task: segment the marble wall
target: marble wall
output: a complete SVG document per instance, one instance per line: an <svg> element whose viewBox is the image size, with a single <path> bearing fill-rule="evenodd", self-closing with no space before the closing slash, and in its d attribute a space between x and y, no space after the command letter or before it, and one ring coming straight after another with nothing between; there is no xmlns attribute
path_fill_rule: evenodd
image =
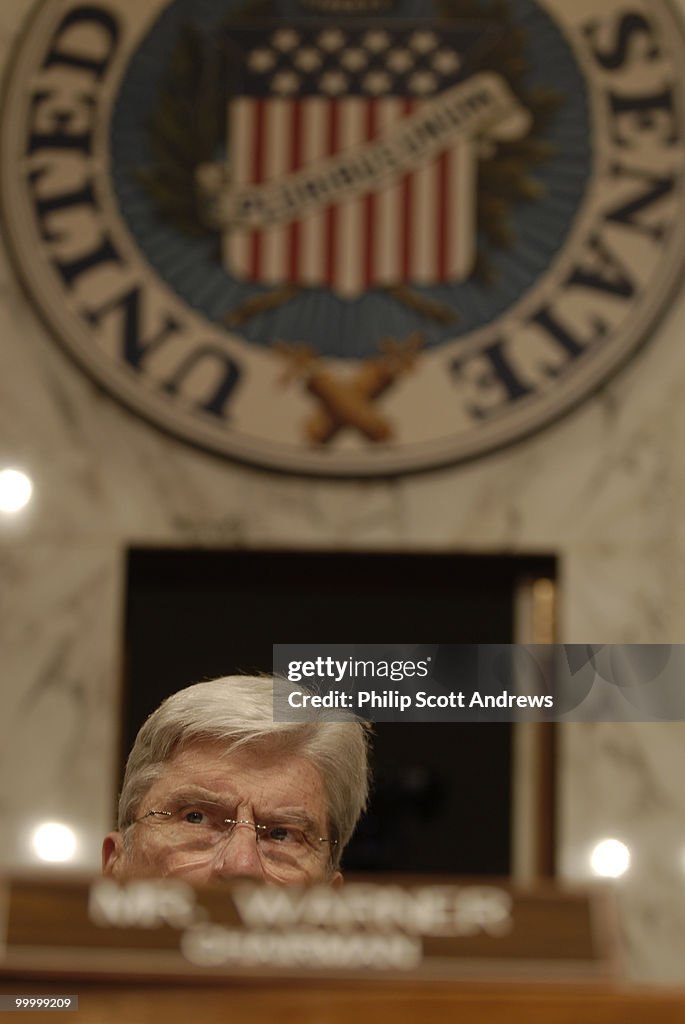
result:
<svg viewBox="0 0 685 1024"><path fill-rule="evenodd" d="M678 298L651 341L609 385L566 418L525 442L471 464L396 481L335 484L280 477L206 456L157 432L100 392L58 348L30 307L3 252L0 262L0 463L22 465L35 480L35 499L25 517L0 521L0 646L3 662L0 729L0 868L27 863L29 831L35 821L50 818L72 822L84 837L78 863L89 868L97 864L100 835L109 827L114 791L124 598L124 558L128 545L278 546L496 552L555 552L561 561L560 638L567 642L676 642L685 640L685 527L681 509L685 506L685 293ZM685 931L685 791L685 727L678 724L648 725L577 724L562 726L559 807L559 859L565 877L583 877L587 845L607 834L623 838L633 850L633 868L618 885L629 968L635 978L685 982L685 962L678 939ZM0 56L5 59L33 0L4 0L0 6Z"/></svg>

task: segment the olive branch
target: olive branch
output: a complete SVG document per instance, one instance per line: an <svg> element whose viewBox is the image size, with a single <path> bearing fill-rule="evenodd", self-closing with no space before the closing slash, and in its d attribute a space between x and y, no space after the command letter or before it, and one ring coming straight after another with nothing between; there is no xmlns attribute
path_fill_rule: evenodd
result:
<svg viewBox="0 0 685 1024"><path fill-rule="evenodd" d="M516 97L531 115L531 129L527 136L517 141L500 142L492 152L480 154L478 173L477 223L480 234L495 248L510 249L515 241L510 213L517 204L543 198L544 188L530 173L531 169L544 163L554 155L554 147L544 139L552 117L563 101L562 95L556 90L526 87L525 78L531 68L525 58L526 30L513 22L509 0L491 0L486 7L481 0L438 0L438 13L447 20L468 19L491 25L498 30L494 43L481 59L480 69L494 71L503 77ZM480 245L473 274L486 283L492 283L495 275L487 256Z"/></svg>
<svg viewBox="0 0 685 1024"><path fill-rule="evenodd" d="M147 127L153 159L150 165L137 170L136 177L151 199L161 219L172 223L182 232L193 237L204 237L217 233L200 218L196 176L197 165L215 160L219 149L225 144L227 91L224 57L220 46L206 41L201 32L190 23L181 29L158 99L155 111Z"/></svg>
<svg viewBox="0 0 685 1024"><path fill-rule="evenodd" d="M198 189L196 172L199 165L216 161L229 144L226 110L230 98L228 56L221 37L223 28L242 18L265 16L272 13L272 0L248 0L245 4L226 16L210 38L191 22L182 26L165 76L160 88L155 111L147 126L153 157L151 164L137 170L136 177L151 199L161 219L172 223L182 232L192 237L216 236L218 245L218 230L201 215L202 202Z"/></svg>

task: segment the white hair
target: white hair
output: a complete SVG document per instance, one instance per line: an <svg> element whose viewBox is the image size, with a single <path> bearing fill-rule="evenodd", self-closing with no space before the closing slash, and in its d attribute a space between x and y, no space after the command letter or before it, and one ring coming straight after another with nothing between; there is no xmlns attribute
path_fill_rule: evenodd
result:
<svg viewBox="0 0 685 1024"><path fill-rule="evenodd" d="M339 840L332 857L335 868L367 802L369 783L368 750L369 724L350 715L347 721L330 720L324 711L313 721L274 721L274 700L294 687L272 677L228 676L190 686L171 695L148 718L139 731L127 762L119 804L118 827L122 831L132 824L146 793L163 772L166 762L181 748L198 740L213 740L226 744L226 751L267 744L271 749L306 757L320 771L327 799L331 837Z"/></svg>

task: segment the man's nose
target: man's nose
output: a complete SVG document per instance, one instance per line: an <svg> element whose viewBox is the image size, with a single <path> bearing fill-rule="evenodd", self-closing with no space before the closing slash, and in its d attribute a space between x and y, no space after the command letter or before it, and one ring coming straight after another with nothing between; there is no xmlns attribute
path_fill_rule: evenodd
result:
<svg viewBox="0 0 685 1024"><path fill-rule="evenodd" d="M265 873L257 846L257 841L254 826L248 823L239 822L227 836L218 844L212 864L212 878L229 878L241 876L259 879L264 879Z"/></svg>

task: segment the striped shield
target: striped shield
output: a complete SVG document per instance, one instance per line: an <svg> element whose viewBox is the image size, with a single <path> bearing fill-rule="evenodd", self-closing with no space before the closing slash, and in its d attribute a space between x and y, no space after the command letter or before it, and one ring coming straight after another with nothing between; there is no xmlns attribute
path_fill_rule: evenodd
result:
<svg viewBox="0 0 685 1024"><path fill-rule="evenodd" d="M369 289L403 284L430 285L464 280L472 270L475 250L476 164L475 140L461 136L412 159L409 169L397 165L391 173L377 174L371 169L359 188L350 190L346 161L357 170L379 153L380 146L429 103L464 80L464 49L473 42L473 33L440 33L413 22L379 28L368 22L332 28L319 23L231 30L231 42L240 56L228 114L228 153L231 188L286 186L302 172L339 158L325 203L297 205L270 223L224 223L224 265L240 281L270 286L294 285L328 289L345 298L354 298Z"/></svg>

